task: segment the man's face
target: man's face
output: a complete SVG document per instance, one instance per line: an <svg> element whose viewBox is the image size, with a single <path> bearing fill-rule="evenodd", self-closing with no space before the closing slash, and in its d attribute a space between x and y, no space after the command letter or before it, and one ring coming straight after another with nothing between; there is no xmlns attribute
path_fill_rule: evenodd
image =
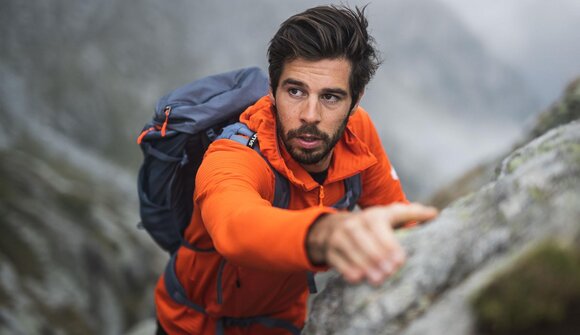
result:
<svg viewBox="0 0 580 335"><path fill-rule="evenodd" d="M347 123L352 99L349 88L349 78L351 67L350 62L343 58L314 61L310 61L299 58L285 63L276 91L276 99L270 92L270 97L275 105L278 135L290 155L308 171L313 172L319 172L328 168L332 154L332 150L342 135Z"/></svg>

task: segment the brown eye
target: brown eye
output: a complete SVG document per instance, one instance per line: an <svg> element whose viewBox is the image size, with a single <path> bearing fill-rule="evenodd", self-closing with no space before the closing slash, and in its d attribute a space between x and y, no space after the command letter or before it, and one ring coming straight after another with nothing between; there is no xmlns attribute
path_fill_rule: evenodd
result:
<svg viewBox="0 0 580 335"><path fill-rule="evenodd" d="M326 102L331 103L335 103L339 101L341 99L337 96L332 94L324 94L323 96L322 94L322 99Z"/></svg>
<svg viewBox="0 0 580 335"><path fill-rule="evenodd" d="M290 88L289 90L288 88L288 93L292 96L296 97L300 97L304 95L304 94L300 89L296 88Z"/></svg>

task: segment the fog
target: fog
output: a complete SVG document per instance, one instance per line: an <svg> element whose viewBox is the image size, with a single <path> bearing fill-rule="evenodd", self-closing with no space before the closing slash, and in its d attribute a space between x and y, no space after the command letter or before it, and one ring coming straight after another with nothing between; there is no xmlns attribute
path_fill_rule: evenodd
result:
<svg viewBox="0 0 580 335"><path fill-rule="evenodd" d="M268 42L280 23L290 15L319 3L305 0L282 3L258 0L233 2L221 0L192 2L179 0L166 4L150 1L128 4L108 0L79 3L52 0L39 4L8 2L1 15L4 39L0 42L3 52L0 59L2 113L11 124L0 138L0 147L13 147L25 129L32 136L41 136L43 143L61 142L63 136L82 149L101 155L135 173L140 159L140 153L134 142L137 133L151 115L156 100L171 89L202 76L253 65L267 69L266 52ZM579 5L571 0L550 3L539 1L390 0L370 3L367 8L370 30L385 61L367 88L362 105L368 110L376 124L387 152L395 165L412 199L423 199L470 168L510 147L533 117L557 98L566 83L580 73L580 30ZM365 5L367 1L349 1L350 5Z"/></svg>
<svg viewBox="0 0 580 335"><path fill-rule="evenodd" d="M515 0L493 1L471 0L467 1L457 0L440 0L451 8L474 34L479 38L492 54L514 67L523 75L533 88L543 105L550 104L562 91L567 83L574 79L580 72L580 2L573 0L562 0L551 2L536 0Z"/></svg>

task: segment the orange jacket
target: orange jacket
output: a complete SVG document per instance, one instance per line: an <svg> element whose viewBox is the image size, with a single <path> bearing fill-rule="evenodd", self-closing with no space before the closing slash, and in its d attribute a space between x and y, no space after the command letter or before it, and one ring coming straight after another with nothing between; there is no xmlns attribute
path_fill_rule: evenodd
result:
<svg viewBox="0 0 580 335"><path fill-rule="evenodd" d="M201 253L183 247L178 250L176 268L177 274L191 301L203 306L211 318L176 302L166 293L163 276L158 281L155 293L158 319L168 334L215 334L216 318L226 316L233 317L268 316L286 320L300 328L304 325L308 292L306 272L321 270L309 262L305 247L305 240L309 227L320 215L336 211L330 207L344 195L343 180L358 173L362 176L362 193L358 203L361 208L395 202L407 202L399 181L392 177L390 164L368 114L361 108L351 115L344 135L336 145L326 181L321 187L277 142L275 120L268 97L264 97L240 115L240 120L257 133L261 151L273 167L289 180L291 193L288 209L273 208L275 177L266 161L252 149L229 140L218 140L209 147L196 178L192 221L185 234L187 240L198 248L215 248L217 252ZM288 334L283 330L255 324L248 327L226 327L226 334ZM221 285L221 297L218 297L218 285Z"/></svg>

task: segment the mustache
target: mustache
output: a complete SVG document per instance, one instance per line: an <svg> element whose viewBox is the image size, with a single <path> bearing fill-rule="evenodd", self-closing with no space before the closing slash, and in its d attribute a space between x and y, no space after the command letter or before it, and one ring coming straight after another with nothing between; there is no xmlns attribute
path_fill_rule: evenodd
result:
<svg viewBox="0 0 580 335"><path fill-rule="evenodd" d="M326 141L330 140L330 136L321 131L313 124L305 124L297 129L292 130L288 131L287 136L288 141L293 138L308 136L306 137L312 137Z"/></svg>

